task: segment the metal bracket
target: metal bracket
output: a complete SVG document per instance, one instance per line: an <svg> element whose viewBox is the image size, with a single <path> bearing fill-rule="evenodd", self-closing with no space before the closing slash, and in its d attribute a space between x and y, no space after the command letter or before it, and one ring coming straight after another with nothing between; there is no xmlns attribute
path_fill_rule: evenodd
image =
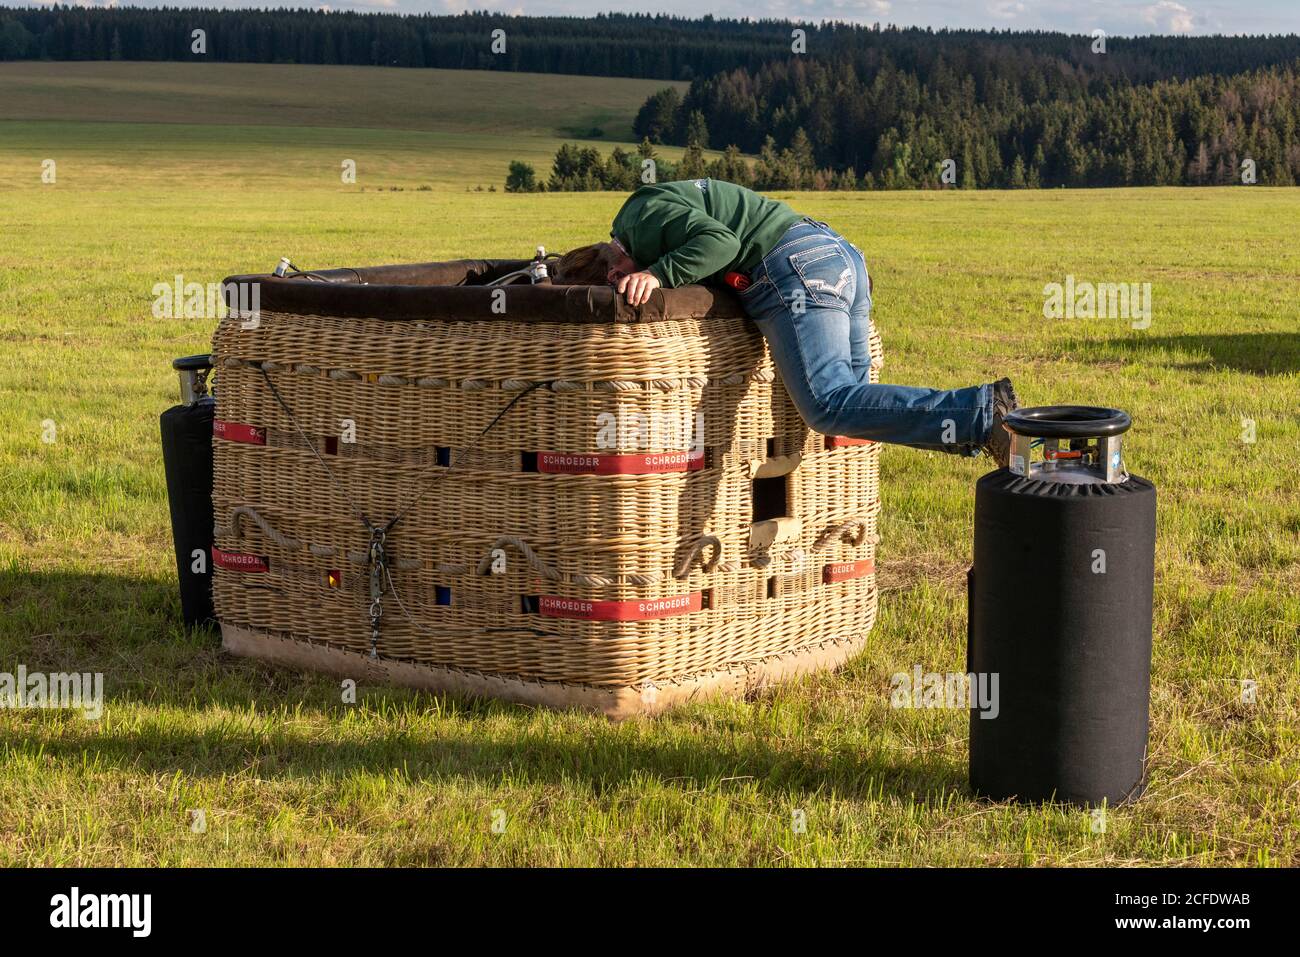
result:
<svg viewBox="0 0 1300 957"><path fill-rule="evenodd" d="M1097 438L1097 446L1099 462L1097 464L1103 469L1106 482L1111 483L1121 482L1126 474L1122 458L1122 435L1101 437Z"/></svg>
<svg viewBox="0 0 1300 957"><path fill-rule="evenodd" d="M380 624L383 614L383 597L385 589L386 556L385 551L386 532L380 528L372 528L368 556L371 603L369 609L371 632L370 658L374 659L378 658L377 649L380 634Z"/></svg>
<svg viewBox="0 0 1300 957"><path fill-rule="evenodd" d="M1009 463L1009 469L1012 473L1026 478L1030 477L1030 471L1031 465L1030 458L1032 439L1028 436L1017 433L1011 433L1011 439Z"/></svg>

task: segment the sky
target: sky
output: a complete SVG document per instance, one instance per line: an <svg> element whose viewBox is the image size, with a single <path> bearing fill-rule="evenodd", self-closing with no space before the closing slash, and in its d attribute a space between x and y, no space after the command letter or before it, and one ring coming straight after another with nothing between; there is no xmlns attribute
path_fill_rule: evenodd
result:
<svg viewBox="0 0 1300 957"><path fill-rule="evenodd" d="M72 0L81 6L148 6L244 8L278 6L407 13L429 12L456 13L470 9L539 16L558 15L587 16L606 11L662 13L696 17L710 12L719 17L781 18L818 21L827 19L912 26L1051 30L1085 35L1102 28L1108 35L1187 34L1261 34L1300 33L1300 0L712 0L706 7L698 0L638 0L617 3L612 0L289 0L205 0L195 3L178 0ZM54 0L0 0L0 6L49 5Z"/></svg>

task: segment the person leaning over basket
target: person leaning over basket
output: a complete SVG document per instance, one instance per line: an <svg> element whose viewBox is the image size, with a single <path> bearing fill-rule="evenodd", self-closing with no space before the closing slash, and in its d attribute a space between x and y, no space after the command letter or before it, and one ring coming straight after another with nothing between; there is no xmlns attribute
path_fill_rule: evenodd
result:
<svg viewBox="0 0 1300 957"><path fill-rule="evenodd" d="M808 426L817 432L968 455L986 451L1000 466L1008 463L1010 440L1001 420L1019 404L1009 379L949 391L869 382L871 285L863 253L827 225L797 213L785 204L730 182L701 179L641 186L628 198L613 221L610 242L580 247L561 257L556 267L556 283L613 284L633 307L647 302L654 289L703 282L725 283L737 289L742 306L764 335L787 391Z"/></svg>

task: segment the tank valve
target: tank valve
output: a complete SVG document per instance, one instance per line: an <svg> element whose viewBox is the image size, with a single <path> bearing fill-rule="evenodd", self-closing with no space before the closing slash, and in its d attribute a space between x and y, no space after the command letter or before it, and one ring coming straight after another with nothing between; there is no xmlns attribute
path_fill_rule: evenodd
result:
<svg viewBox="0 0 1300 957"><path fill-rule="evenodd" d="M538 245L536 255L529 265L528 272L532 284L551 284L549 273L545 262L546 256L545 246Z"/></svg>
<svg viewBox="0 0 1300 957"><path fill-rule="evenodd" d="M213 357L209 353L178 358L173 361L173 368L179 375L181 398L182 405L191 405L208 395L207 378L213 363Z"/></svg>
<svg viewBox="0 0 1300 957"><path fill-rule="evenodd" d="M1128 480L1122 457L1122 436L1131 426L1131 417L1123 410L1086 406L1046 406L1015 410L1006 416L1005 425L1012 434L1009 470L1017 475L1038 480L1072 484L1119 483ZM1044 457L1038 462L1031 462L1031 451L1040 446Z"/></svg>

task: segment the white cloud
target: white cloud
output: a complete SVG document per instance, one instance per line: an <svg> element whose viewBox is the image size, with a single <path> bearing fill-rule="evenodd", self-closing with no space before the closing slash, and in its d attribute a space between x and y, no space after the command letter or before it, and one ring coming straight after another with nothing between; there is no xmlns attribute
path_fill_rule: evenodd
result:
<svg viewBox="0 0 1300 957"><path fill-rule="evenodd" d="M993 0L988 6L988 11L992 16L1002 19L1014 19L1027 11L1025 4L1016 0Z"/></svg>
<svg viewBox="0 0 1300 957"><path fill-rule="evenodd" d="M891 12L893 5L891 0L829 0L829 4L822 0L799 0L804 7L831 7L829 11L819 10L813 15L813 19L845 19L854 20L862 17L885 16ZM769 2L762 15L777 16L788 15L782 10L783 4ZM727 15L755 16L753 9L743 7ZM808 16L801 11L801 15Z"/></svg>
<svg viewBox="0 0 1300 957"><path fill-rule="evenodd" d="M1184 5L1173 0L1158 0L1158 2L1143 8L1143 20L1153 27L1172 33L1191 33L1195 28L1196 15Z"/></svg>

